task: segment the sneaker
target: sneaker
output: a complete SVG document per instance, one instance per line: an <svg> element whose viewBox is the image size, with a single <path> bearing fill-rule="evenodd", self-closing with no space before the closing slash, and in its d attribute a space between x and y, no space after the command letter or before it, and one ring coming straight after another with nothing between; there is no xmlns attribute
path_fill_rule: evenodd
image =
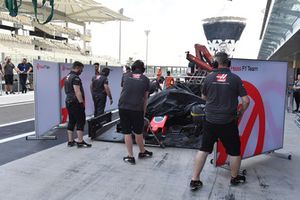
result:
<svg viewBox="0 0 300 200"><path fill-rule="evenodd" d="M77 142L77 146L78 148L85 147L92 147L92 144L89 144L84 141L80 142Z"/></svg>
<svg viewBox="0 0 300 200"><path fill-rule="evenodd" d="M69 147L73 147L76 143L76 141L74 140L72 141L67 143L68 148Z"/></svg>
<svg viewBox="0 0 300 200"><path fill-rule="evenodd" d="M138 158L145 158L152 157L153 153L149 151L146 150L142 153L141 151L138 155Z"/></svg>
<svg viewBox="0 0 300 200"><path fill-rule="evenodd" d="M190 184L190 188L192 191L196 191L197 190L203 186L203 183L199 180L191 180Z"/></svg>
<svg viewBox="0 0 300 200"><path fill-rule="evenodd" d="M231 180L230 181L231 185L235 186L236 185L240 184L241 183L245 183L246 181L246 177L242 175L238 175L235 177L231 177Z"/></svg>
<svg viewBox="0 0 300 200"><path fill-rule="evenodd" d="M135 164L135 158L134 157L126 156L127 157L123 157L123 161L133 165Z"/></svg>
<svg viewBox="0 0 300 200"><path fill-rule="evenodd" d="M6 95L10 94L6 91L6 93L5 91Z"/></svg>

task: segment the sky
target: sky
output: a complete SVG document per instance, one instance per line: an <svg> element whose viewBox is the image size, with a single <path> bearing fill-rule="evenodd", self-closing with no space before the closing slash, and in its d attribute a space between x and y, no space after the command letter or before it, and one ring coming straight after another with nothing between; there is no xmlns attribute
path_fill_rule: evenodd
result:
<svg viewBox="0 0 300 200"><path fill-rule="evenodd" d="M148 65L181 66L185 66L189 63L185 58L185 52L189 51L194 55L194 44L199 43L207 46L207 43L202 26L202 19L219 16L234 16L246 18L246 27L239 41L236 45L236 49L233 58L244 58L255 59L258 53L261 41L259 39L266 4L266 0L234 0L230 1L226 0L96 0L96 1L113 10L118 12L120 8L124 9L124 15L135 20L131 22L121 22L121 63L125 64L129 57L136 59L146 60L146 37L145 30L151 30L148 39ZM117 59L119 58L119 30L120 22L114 21L101 24L92 24L88 26L92 33L92 41L91 45L93 53L97 55L109 55Z"/></svg>

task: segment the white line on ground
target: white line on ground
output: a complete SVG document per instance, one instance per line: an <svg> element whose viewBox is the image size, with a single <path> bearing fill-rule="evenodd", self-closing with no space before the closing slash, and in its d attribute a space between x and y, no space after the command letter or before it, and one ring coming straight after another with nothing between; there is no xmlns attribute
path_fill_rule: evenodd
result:
<svg viewBox="0 0 300 200"><path fill-rule="evenodd" d="M32 121L36 118L32 118L28 119L19 121L12 122L4 124L0 124L0 128L3 127L13 125L22 123L30 121Z"/></svg>
<svg viewBox="0 0 300 200"><path fill-rule="evenodd" d="M32 104L35 102L33 101L28 101L24 102L18 103L5 104L1 105L0 103L0 108L8 107L15 106L23 105Z"/></svg>
<svg viewBox="0 0 300 200"><path fill-rule="evenodd" d="M3 143L18 139L32 135L36 134L35 133L35 131L31 131L33 132L30 132L22 134L7 138L3 139L0 140L0 144Z"/></svg>

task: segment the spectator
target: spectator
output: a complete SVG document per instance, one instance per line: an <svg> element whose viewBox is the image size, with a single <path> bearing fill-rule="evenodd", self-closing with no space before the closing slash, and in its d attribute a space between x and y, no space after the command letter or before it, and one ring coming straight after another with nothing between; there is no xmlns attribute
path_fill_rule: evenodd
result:
<svg viewBox="0 0 300 200"><path fill-rule="evenodd" d="M215 55L215 59L218 63L218 69L207 76L203 84L202 91L202 97L206 102L205 110L206 120L203 125L203 135L201 147L196 156L194 171L190 185L191 190L195 190L203 186L200 180L200 174L204 166L207 156L212 152L214 144L218 139L221 141L230 157L231 180L230 181L231 185L236 185L240 183L245 182L246 178L245 176L239 175L239 170L241 162L240 151L240 141L236 117L241 117L248 107L250 101L246 91L240 78L236 75L230 72L230 61L227 54L223 52L220 52ZM241 109L237 110L239 95L242 100L242 104Z"/></svg>
<svg viewBox="0 0 300 200"><path fill-rule="evenodd" d="M292 112L297 113L295 112L300 112L299 110L300 98L300 74L298 74L297 79L294 84L293 89L293 95L295 99L296 105L296 109Z"/></svg>
<svg viewBox="0 0 300 200"><path fill-rule="evenodd" d="M103 68L100 74L98 74L92 78L91 89L91 91L94 103L94 117L96 117L104 113L106 102L107 96L108 96L110 100L110 104L113 104L113 100L112 98L111 91L108 84L108 78L110 71L110 69L108 68Z"/></svg>
<svg viewBox="0 0 300 200"><path fill-rule="evenodd" d="M21 89L22 93L27 93L27 89L26 85L27 79L27 75L32 71L32 67L30 63L27 63L27 59L25 58L23 58L22 63L18 64L19 77L20 83L22 88Z"/></svg>
<svg viewBox="0 0 300 200"><path fill-rule="evenodd" d="M29 62L28 61L28 65L32 68L28 75L29 85L29 90L34 90L33 79L33 67L31 63Z"/></svg>
<svg viewBox="0 0 300 200"><path fill-rule="evenodd" d="M5 88L7 96L10 92L10 94L15 94L13 90L13 78L14 74L13 71L16 70L14 71L18 72L18 68L17 70L14 65L11 61L11 59L9 56L5 58L5 61L3 65L4 74L5 84Z"/></svg>
<svg viewBox="0 0 300 200"><path fill-rule="evenodd" d="M171 72L169 71L167 71L166 82L166 87L167 89L173 86L174 84L174 79L172 75L171 77Z"/></svg>
<svg viewBox="0 0 300 200"><path fill-rule="evenodd" d="M140 159L152 156L152 152L145 150L144 145L143 134L142 134L144 123L144 117L146 110L149 91L149 87L150 83L149 79L143 74L145 70L144 63L140 60L136 60L132 65L132 72L126 74L123 78L122 85L122 89L119 101L119 111L120 121L122 129L122 133L125 134L125 144L127 148L128 155L122 159L129 164L135 164L135 159L133 153L133 145L131 133L133 132L135 135L135 139L140 151L138 155Z"/></svg>

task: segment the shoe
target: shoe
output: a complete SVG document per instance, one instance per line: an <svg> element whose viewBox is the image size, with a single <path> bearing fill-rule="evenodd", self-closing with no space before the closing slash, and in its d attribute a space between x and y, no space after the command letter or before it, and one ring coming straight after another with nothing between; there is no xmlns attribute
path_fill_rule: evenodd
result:
<svg viewBox="0 0 300 200"><path fill-rule="evenodd" d="M199 180L191 180L190 184L190 188L192 191L196 191L197 190L203 186L203 183Z"/></svg>
<svg viewBox="0 0 300 200"><path fill-rule="evenodd" d="M77 146L78 148L85 147L92 147L92 144L89 144L84 141L80 142L77 142Z"/></svg>
<svg viewBox="0 0 300 200"><path fill-rule="evenodd" d="M133 165L135 164L135 158L134 157L126 156L127 157L123 157L123 161Z"/></svg>
<svg viewBox="0 0 300 200"><path fill-rule="evenodd" d="M10 94L15 94L15 92L10 92Z"/></svg>
<svg viewBox="0 0 300 200"><path fill-rule="evenodd" d="M149 151L146 150L142 153L141 151L138 155L138 158L143 158L152 157L153 153Z"/></svg>
<svg viewBox="0 0 300 200"><path fill-rule="evenodd" d="M76 143L77 144L75 140L72 141L67 143L68 148L69 147L73 147Z"/></svg>
<svg viewBox="0 0 300 200"><path fill-rule="evenodd" d="M245 183L246 181L246 177L242 175L237 175L236 177L232 177L230 181L231 185L235 186L236 185L240 184L241 183Z"/></svg>
<svg viewBox="0 0 300 200"><path fill-rule="evenodd" d="M297 113L299 111L297 110L293 110L292 113Z"/></svg>
<svg viewBox="0 0 300 200"><path fill-rule="evenodd" d="M9 94L6 90L6 95L8 95Z"/></svg>

